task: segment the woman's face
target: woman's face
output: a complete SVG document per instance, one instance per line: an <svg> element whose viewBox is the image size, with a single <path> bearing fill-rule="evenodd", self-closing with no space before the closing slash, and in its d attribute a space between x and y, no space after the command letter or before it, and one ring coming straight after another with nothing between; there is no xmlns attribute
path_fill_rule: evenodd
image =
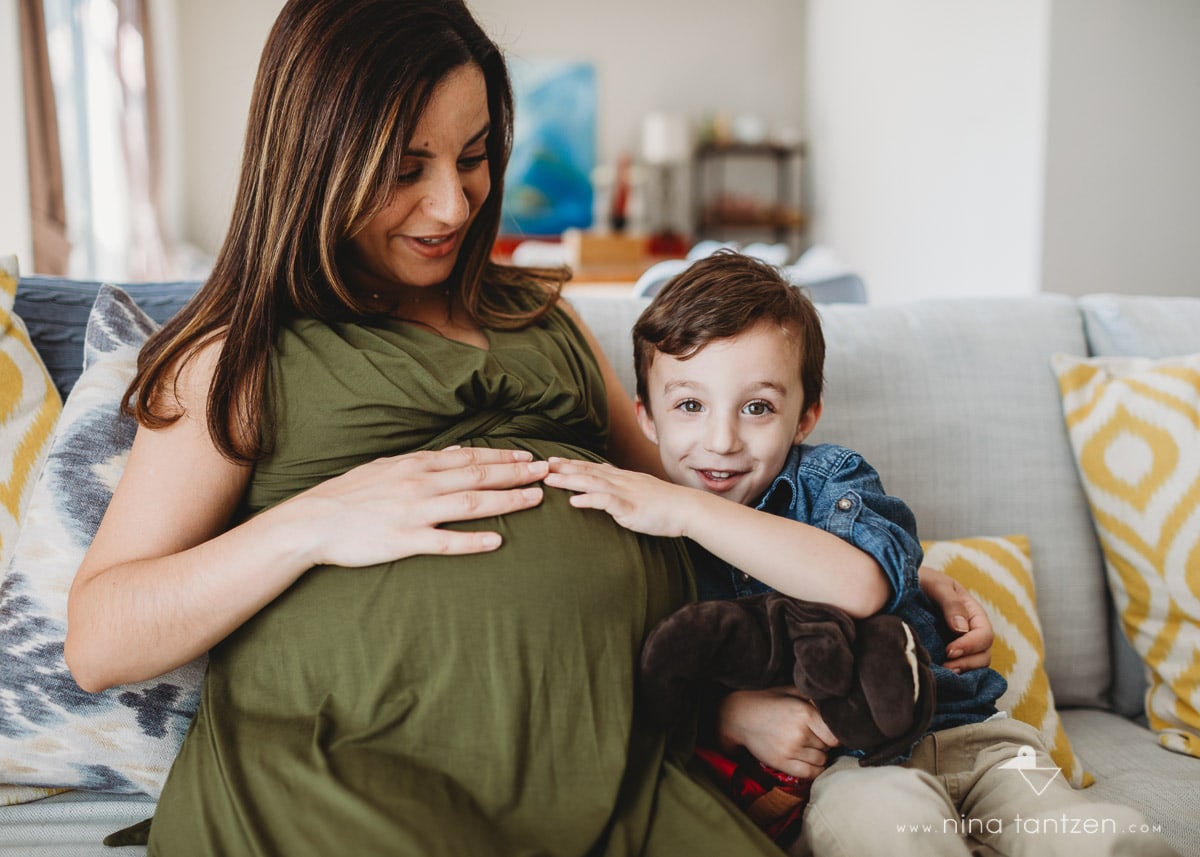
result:
<svg viewBox="0 0 1200 857"><path fill-rule="evenodd" d="M398 288L422 288L439 285L451 275L468 229L491 190L486 145L490 127L486 83L480 68L472 64L455 69L437 86L403 156L399 181L382 209L348 243L348 276L366 292L395 294Z"/></svg>

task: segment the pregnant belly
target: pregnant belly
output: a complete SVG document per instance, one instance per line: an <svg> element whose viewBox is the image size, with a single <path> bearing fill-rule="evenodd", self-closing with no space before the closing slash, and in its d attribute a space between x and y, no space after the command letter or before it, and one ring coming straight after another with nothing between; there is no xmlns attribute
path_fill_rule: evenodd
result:
<svg viewBox="0 0 1200 857"><path fill-rule="evenodd" d="M642 639L654 623L692 596L685 552L678 542L636 535L618 526L604 513L570 507L567 492L548 488L541 506L464 526L499 530L505 542L496 552L458 557L420 556L366 569L317 567L212 653L207 691L207 711L221 710L228 741L244 742L237 723L271 723L274 730L299 730L298 741L332 768L339 752L371 767L397 763L428 768L468 786L474 797L488 812L499 813L534 780L553 782L585 774L596 785L597 813L618 788L630 741L635 673ZM381 774L376 770L351 776L375 783Z"/></svg>

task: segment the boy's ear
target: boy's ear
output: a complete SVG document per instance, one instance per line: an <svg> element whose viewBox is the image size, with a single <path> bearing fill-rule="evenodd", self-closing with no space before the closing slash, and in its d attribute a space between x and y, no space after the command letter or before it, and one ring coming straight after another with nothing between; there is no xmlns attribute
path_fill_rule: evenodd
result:
<svg viewBox="0 0 1200 857"><path fill-rule="evenodd" d="M643 433L650 442L656 445L658 444L657 433L655 425L652 417L645 405L639 396L636 396L634 402L637 419Z"/></svg>
<svg viewBox="0 0 1200 857"><path fill-rule="evenodd" d="M820 418L823 408L823 401L819 399L816 403L806 409L802 415L797 426L793 441L793 445L798 445L808 436L815 427Z"/></svg>

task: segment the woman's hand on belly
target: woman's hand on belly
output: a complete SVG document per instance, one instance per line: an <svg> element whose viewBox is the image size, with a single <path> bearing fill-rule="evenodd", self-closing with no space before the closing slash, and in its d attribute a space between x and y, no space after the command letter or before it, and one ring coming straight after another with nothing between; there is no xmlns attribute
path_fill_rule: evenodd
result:
<svg viewBox="0 0 1200 857"><path fill-rule="evenodd" d="M547 474L547 462L533 460L529 452L517 450L453 447L438 451L423 451L372 460L295 496L278 507L280 513L287 509L311 522L309 553L313 565L366 566L421 554L460 555L496 550L503 541L497 532L459 531L439 528L441 524L502 515L536 506L543 500L539 481Z"/></svg>

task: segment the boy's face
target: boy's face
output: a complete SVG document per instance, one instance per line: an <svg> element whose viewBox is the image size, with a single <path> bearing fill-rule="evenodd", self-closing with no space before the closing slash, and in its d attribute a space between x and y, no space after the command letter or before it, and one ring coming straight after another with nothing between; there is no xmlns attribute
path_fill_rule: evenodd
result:
<svg viewBox="0 0 1200 857"><path fill-rule="evenodd" d="M793 336L773 322L762 322L730 338L713 341L684 361L658 352L650 364L646 380L649 409L639 399L637 413L644 433L659 446L660 457L670 480L676 483L700 489L746 505L754 503L778 475L792 446L802 441L814 428L822 410L819 402L805 411L797 344Z"/></svg>

